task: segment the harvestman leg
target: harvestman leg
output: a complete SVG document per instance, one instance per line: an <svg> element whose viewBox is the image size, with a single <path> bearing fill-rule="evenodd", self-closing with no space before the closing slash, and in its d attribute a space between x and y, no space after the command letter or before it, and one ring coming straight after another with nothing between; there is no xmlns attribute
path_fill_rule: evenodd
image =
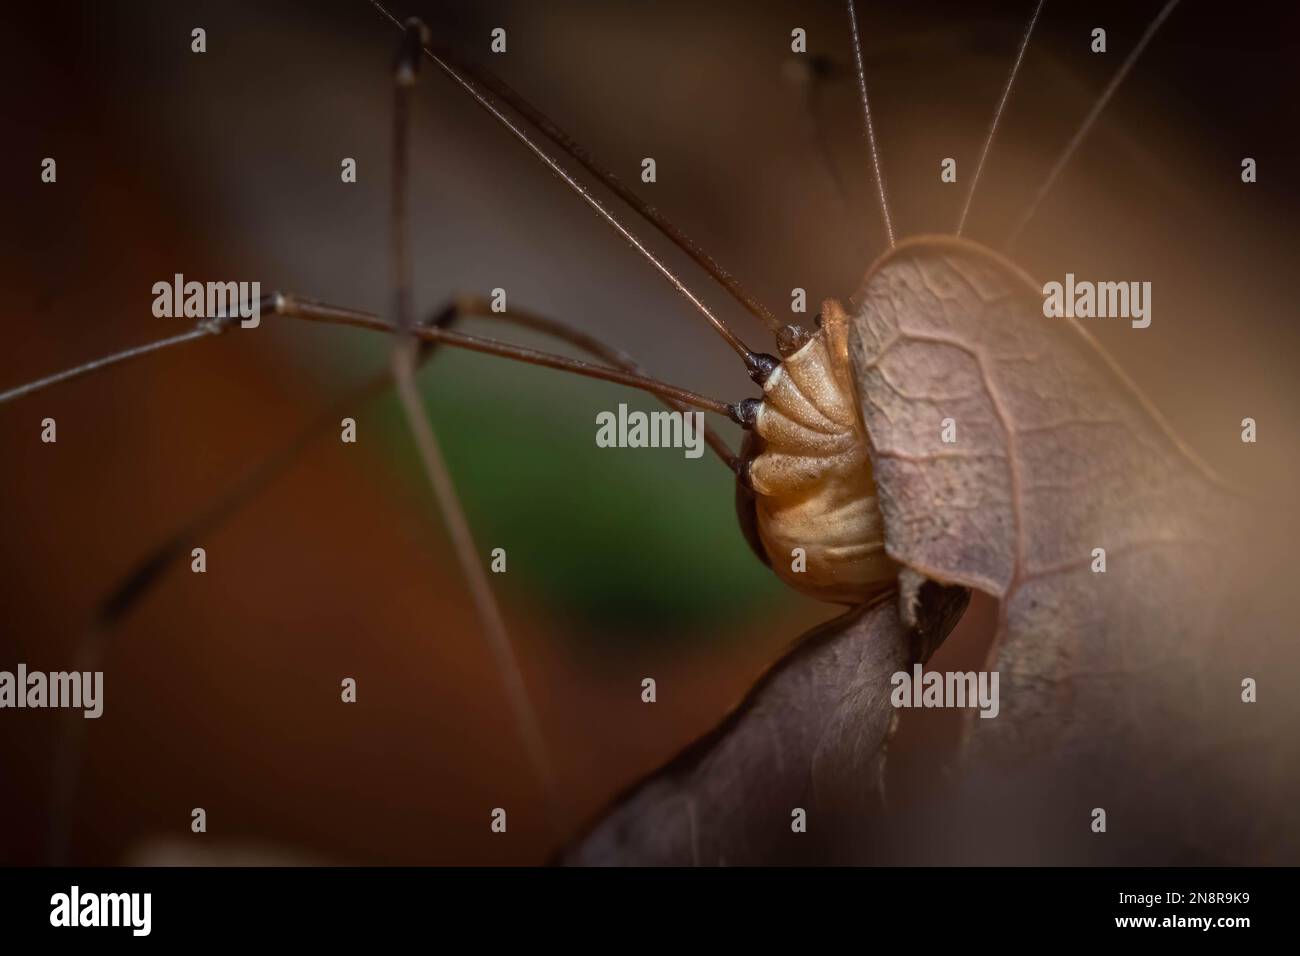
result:
<svg viewBox="0 0 1300 956"><path fill-rule="evenodd" d="M407 185L410 122L409 104L428 31L421 21L409 18L394 71L394 123L391 214L395 324L398 330L392 352L392 371L395 388L427 478L445 522L513 712L515 724L546 801L551 825L562 833L554 774L534 705L528 693L503 617L489 582L470 527L414 378L419 341L408 334L413 325L412 292Z"/></svg>

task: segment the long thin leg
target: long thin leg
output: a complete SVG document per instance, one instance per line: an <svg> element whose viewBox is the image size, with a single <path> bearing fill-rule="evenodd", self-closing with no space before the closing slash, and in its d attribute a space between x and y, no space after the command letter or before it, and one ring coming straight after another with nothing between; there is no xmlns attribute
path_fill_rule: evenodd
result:
<svg viewBox="0 0 1300 956"><path fill-rule="evenodd" d="M110 354L7 390L0 393L0 405L63 382L69 381L178 345L221 334L232 319L224 318L215 320L203 320L189 331Z"/></svg>
<svg viewBox="0 0 1300 956"><path fill-rule="evenodd" d="M429 57L445 69L449 66L477 85L483 87L522 116L561 149L579 163L637 213L649 222L707 272L738 302L774 332L783 324L771 312L746 291L732 275L654 207L642 200L611 171L597 163L595 158L554 122L511 87L492 73L463 59L441 45L433 47L427 43ZM371 0L372 5L387 19L400 28L400 22L378 0Z"/></svg>
<svg viewBox="0 0 1300 956"><path fill-rule="evenodd" d="M744 402L730 403L703 395L625 370L586 362L501 341L433 327L415 327L408 334L420 339L536 365L570 372L584 376L622 384L648 392L662 398L719 414L748 427ZM270 311L281 316L390 333L397 331L397 327L372 313L279 294Z"/></svg>
<svg viewBox="0 0 1300 956"><path fill-rule="evenodd" d="M1162 9L1158 12L1105 88L1051 169L1007 239L1006 248L1011 251L1026 226L1068 162L1091 129L1097 119L1152 38L1177 5L1180 0L1168 0Z"/></svg>
<svg viewBox="0 0 1300 956"><path fill-rule="evenodd" d="M678 408L683 405L722 414L747 427L743 403L729 403L674 386L644 375L636 365L611 367L598 365L492 339L458 333L436 325L423 325L408 332L427 344L441 344L617 383L648 392ZM262 297L260 308L263 315L277 315L311 321L369 329L392 334L398 332L397 326L372 313L340 307L278 293ZM127 359L158 351L192 339L187 335L164 339L93 361L12 389L3 394L11 400ZM724 461L732 460L720 451ZM491 312L490 317L504 317Z"/></svg>
<svg viewBox="0 0 1300 956"><path fill-rule="evenodd" d="M680 294L689 301L692 305L744 361L748 374L757 382L764 382L780 362L766 353L754 352L686 286L684 282L631 231L609 207L599 200L521 127L502 112L498 105L476 80L434 53L426 45L422 52L471 96L478 105L492 116L641 255ZM395 24L402 26L377 0L369 1L383 15Z"/></svg>
<svg viewBox="0 0 1300 956"><path fill-rule="evenodd" d="M974 195L1002 115L1007 103L1034 28L1043 8L1045 0L1038 0L1024 34L1005 86L993 116L963 207L955 232L960 237L966 222Z"/></svg>
<svg viewBox="0 0 1300 956"><path fill-rule="evenodd" d="M553 121L493 73L460 57L455 52L438 45L430 55L444 61L503 101L584 168L638 214L652 225L718 282L737 302L772 331L778 331L784 325L763 304L745 290L736 278L656 208L643 200L606 167L599 164L591 154Z"/></svg>
<svg viewBox="0 0 1300 956"><path fill-rule="evenodd" d="M622 350L605 344L585 332L527 310L513 310L501 313L494 312L485 298L475 296L458 298L454 304L457 316L473 316L502 320L565 341L621 370L644 376L646 372L632 357ZM737 459L725 442L710 425L704 424L704 439L727 467L734 472L737 466ZM660 395L661 400L672 409L683 412L689 408L688 404Z"/></svg>
<svg viewBox="0 0 1300 956"><path fill-rule="evenodd" d="M427 478L452 540L453 548L467 583L514 717L514 721L547 806L548 818L558 837L565 831L553 769L538 717L526 685L500 609L431 422L424 407L414 378L418 341L412 334L411 270L406 187L408 157L409 101L427 31L419 19L408 20L395 74L394 148L392 186L393 246L396 335L392 358L393 378L401 406Z"/></svg>
<svg viewBox="0 0 1300 956"><path fill-rule="evenodd" d="M873 169L886 230L891 248L895 245L895 236L886 195L886 191L868 96L863 55L854 3L854 0L847 0L848 12L857 78Z"/></svg>

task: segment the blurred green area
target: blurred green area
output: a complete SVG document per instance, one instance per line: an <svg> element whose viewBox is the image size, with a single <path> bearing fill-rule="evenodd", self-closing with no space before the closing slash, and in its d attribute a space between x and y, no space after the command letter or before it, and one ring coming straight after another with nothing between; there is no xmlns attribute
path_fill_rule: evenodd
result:
<svg viewBox="0 0 1300 956"><path fill-rule="evenodd" d="M563 620L575 640L666 641L699 641L701 634L736 634L750 621L796 601L750 551L738 527L733 504L734 480L707 448L703 457L688 460L681 449L602 449L595 446L596 412L625 404L652 412L663 406L626 388L475 354L448 351L427 362L420 375L421 390L484 560L493 547L506 548L509 573L500 579L502 588L523 590L523 597ZM385 451L413 501L425 501L427 525L442 529L443 521L425 481L396 398L390 392L365 412L380 428ZM382 365L388 341L377 336L363 346L370 363ZM450 547L444 531L439 546Z"/></svg>

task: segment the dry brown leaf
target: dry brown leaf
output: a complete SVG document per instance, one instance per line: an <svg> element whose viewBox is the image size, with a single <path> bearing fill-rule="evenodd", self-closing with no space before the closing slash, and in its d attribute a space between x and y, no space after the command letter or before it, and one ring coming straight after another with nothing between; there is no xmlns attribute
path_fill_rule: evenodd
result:
<svg viewBox="0 0 1300 956"><path fill-rule="evenodd" d="M1001 712L997 718L969 720L967 800L981 801L1000 826L965 802L949 807L948 814L967 821L984 855L1038 859L1233 859L1276 848L1255 829L1277 818L1276 775L1255 772L1290 746L1278 701L1296 685L1273 681L1273 707L1241 702L1241 681L1281 662L1275 626L1250 597L1254 509L1197 461L1075 319L1044 318L1042 288L1008 262L980 246L945 236L910 240L876 263L856 300L851 347L860 405L871 441L889 554L929 579L983 589L1003 602L989 667L1000 672ZM1099 806L1124 836L1092 834L1089 814ZM957 442L941 441L941 421L955 421ZM1106 573L1092 571L1094 548L1105 548Z"/></svg>
<svg viewBox="0 0 1300 956"><path fill-rule="evenodd" d="M739 707L711 733L615 802L615 807L562 856L562 863L597 865L735 865L860 859L870 839L869 827L880 818L880 782L885 744L894 724L888 675L928 656L958 620L970 596L964 589L928 587L923 595L919 630L903 626L893 599L865 605L812 630L756 684ZM791 827L794 808L807 811L807 833L796 834Z"/></svg>

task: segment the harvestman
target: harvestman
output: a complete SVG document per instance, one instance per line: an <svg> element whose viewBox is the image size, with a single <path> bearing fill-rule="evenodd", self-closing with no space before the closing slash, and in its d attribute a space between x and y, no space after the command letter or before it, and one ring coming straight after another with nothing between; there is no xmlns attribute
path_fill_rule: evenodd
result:
<svg viewBox="0 0 1300 956"><path fill-rule="evenodd" d="M676 411L694 407L726 416L746 429L745 445L738 456L707 426L706 443L737 477L743 529L757 553L794 587L833 602L858 603L895 591L897 572L878 541L859 541L844 559L844 548L825 550L821 571L804 577L781 573L783 563L769 561L793 540L842 535L845 523L860 537L880 536L878 516L872 517L871 478L860 421L808 438L807 426L823 422L799 402L807 383L853 392L845 356L846 314L834 300L827 300L814 332L780 322L719 264L504 82L433 45L427 28L415 18L401 23L377 0L369 2L403 34L395 69L391 195L392 319L281 293L264 297L260 307L265 314L385 331L393 337L390 367L340 399L275 455L251 468L224 495L148 554L99 605L94 623L82 645L80 667L92 671L107 633L146 596L172 562L189 554L190 543L250 500L346 411L394 384L426 474L446 521L531 762L550 804L552 825L561 830L549 764L536 719L474 541L414 382L415 371L442 344L620 383L655 395ZM421 321L414 320L407 199L411 91L424 56L470 96L655 268L740 356L752 380L764 387L765 397L728 403L652 379L625 353L559 321L519 309L495 312L482 297L458 296ZM750 349L599 199L502 109L504 105L520 116L685 253L776 336L780 358ZM107 356L0 393L0 404L128 360L227 331L238 315L204 319L190 331ZM1006 244L1015 241L1152 36L1179 2L1167 0L1094 104L1016 224ZM596 362L578 360L451 330L456 321L470 316L501 321L547 335L589 354ZM871 112L854 2L847 9L866 138L883 221L892 251L897 245ZM57 759L52 857L59 860L65 852L71 801L76 785L79 721L69 721L69 737ZM1037 0L991 123L954 234L960 236L999 122L1045 0ZM791 448L823 464L816 476L819 514L794 514L778 505L793 481L806 492L809 478L780 453ZM834 420L835 398L815 410Z"/></svg>

